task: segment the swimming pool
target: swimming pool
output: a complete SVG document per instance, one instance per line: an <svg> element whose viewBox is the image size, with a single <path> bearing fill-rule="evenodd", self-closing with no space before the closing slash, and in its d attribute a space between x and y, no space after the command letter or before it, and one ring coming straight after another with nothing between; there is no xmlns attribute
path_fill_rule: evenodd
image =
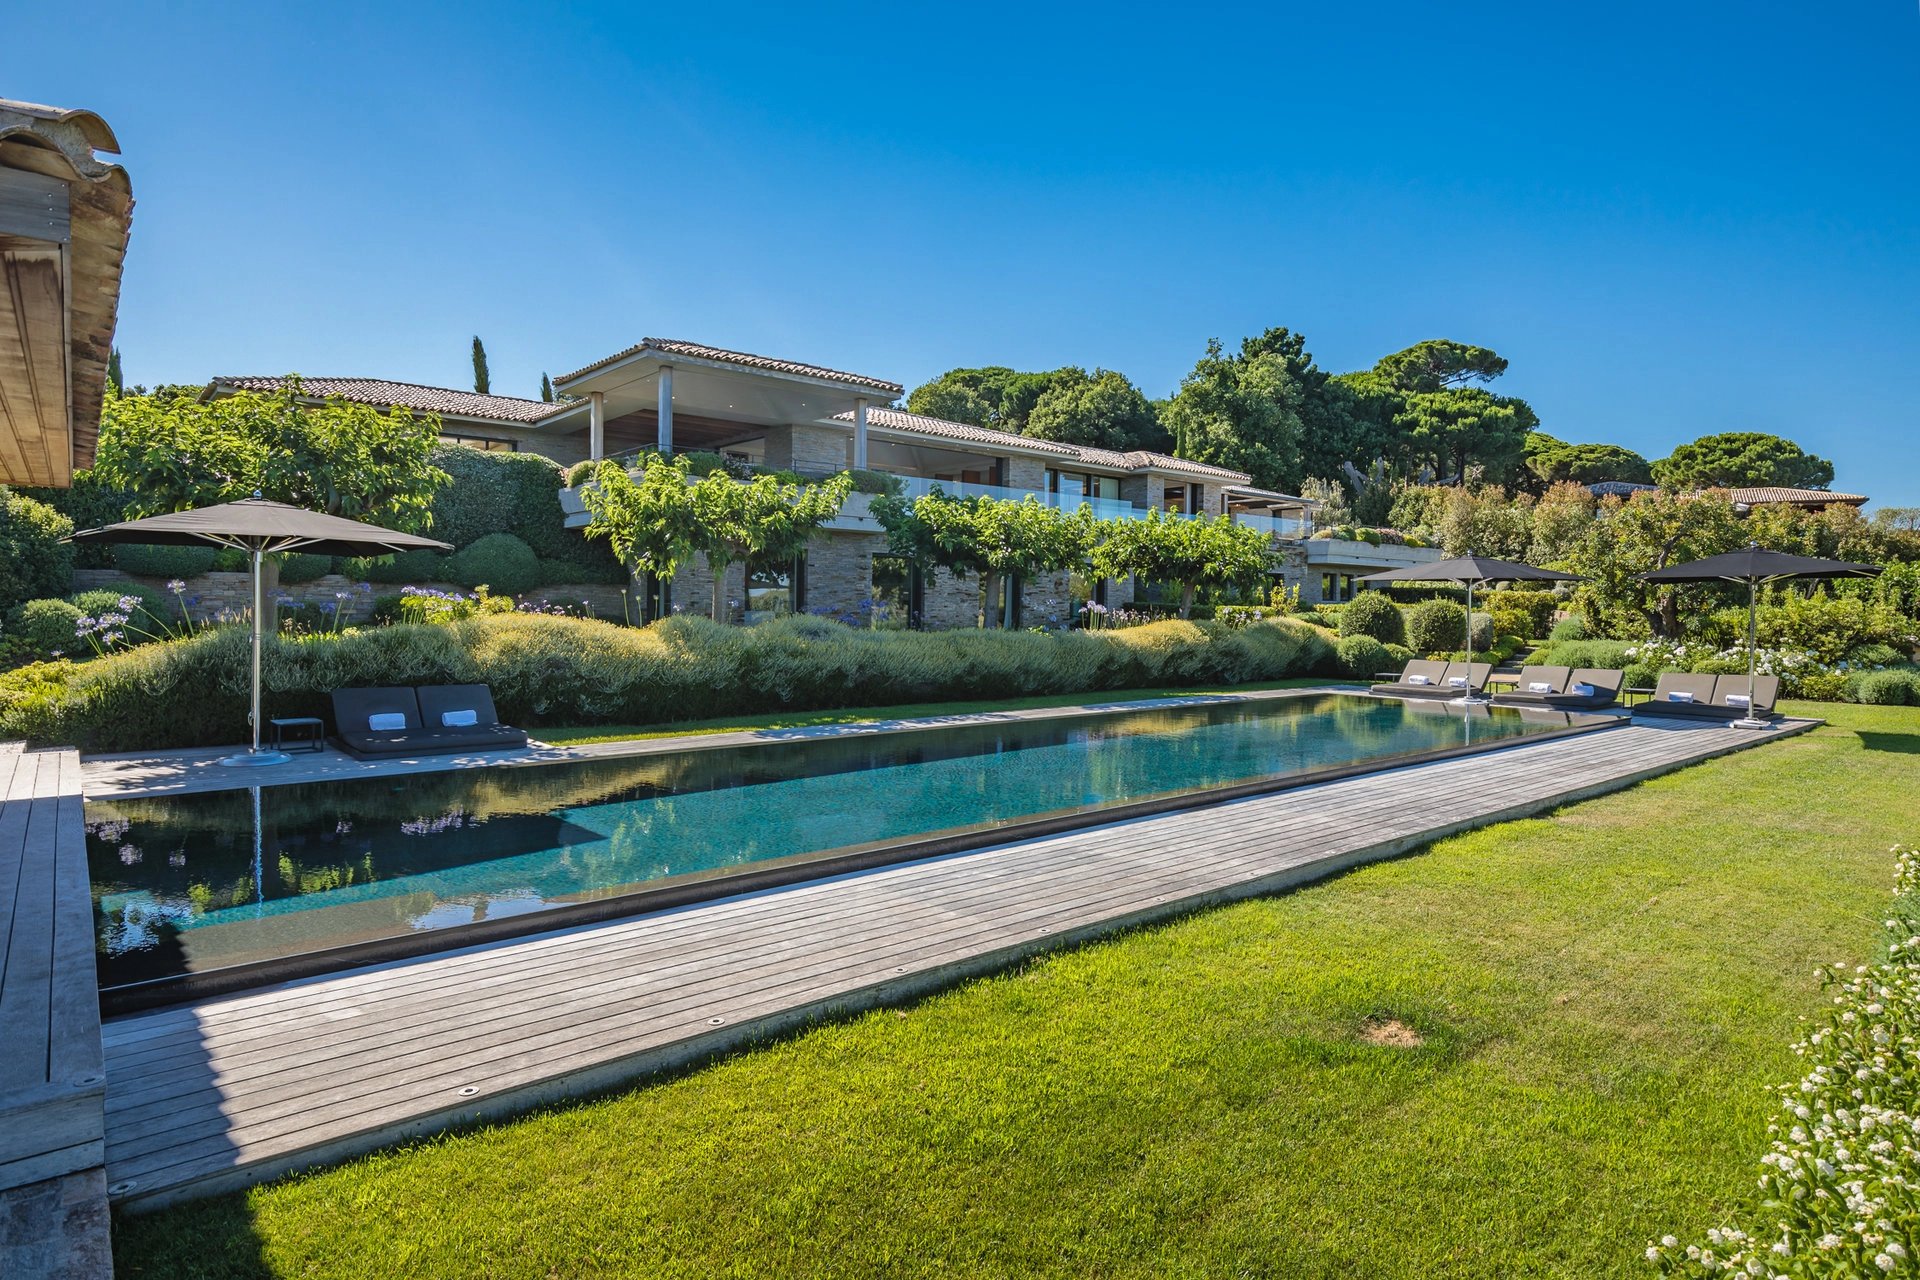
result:
<svg viewBox="0 0 1920 1280"><path fill-rule="evenodd" d="M256 981L545 928L913 856L943 852L1348 772L1606 725L1606 718L1324 693L825 738L817 737L553 764L488 768L88 803L86 813L102 989L110 995L180 988L219 989L206 975L255 975Z"/></svg>

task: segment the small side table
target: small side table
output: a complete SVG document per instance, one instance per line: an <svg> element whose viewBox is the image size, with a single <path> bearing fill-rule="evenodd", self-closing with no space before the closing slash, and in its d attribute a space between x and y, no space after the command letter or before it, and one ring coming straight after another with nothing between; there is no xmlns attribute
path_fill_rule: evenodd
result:
<svg viewBox="0 0 1920 1280"><path fill-rule="evenodd" d="M1626 700L1629 707L1635 705L1633 699L1634 695L1638 695L1641 702L1651 698L1655 691L1652 687L1631 686L1623 689L1622 693Z"/></svg>
<svg viewBox="0 0 1920 1280"><path fill-rule="evenodd" d="M270 744L274 750L284 750L288 744L288 731L297 731L291 742L296 745L305 744L309 751L319 753L325 750L323 720L313 717L285 717L268 719Z"/></svg>

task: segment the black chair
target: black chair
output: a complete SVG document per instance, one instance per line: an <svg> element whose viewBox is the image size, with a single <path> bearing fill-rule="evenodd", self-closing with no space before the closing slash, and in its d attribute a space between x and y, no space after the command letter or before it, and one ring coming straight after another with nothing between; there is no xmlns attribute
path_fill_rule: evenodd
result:
<svg viewBox="0 0 1920 1280"><path fill-rule="evenodd" d="M350 753L363 758L443 754L472 750L497 750L525 746L528 738L524 732L499 723L489 691L482 685L423 687L381 687L334 690L331 695L337 740Z"/></svg>

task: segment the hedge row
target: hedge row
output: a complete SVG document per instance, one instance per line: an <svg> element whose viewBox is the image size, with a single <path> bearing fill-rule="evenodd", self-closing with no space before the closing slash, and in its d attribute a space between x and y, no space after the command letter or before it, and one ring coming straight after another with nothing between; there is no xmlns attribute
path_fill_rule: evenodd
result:
<svg viewBox="0 0 1920 1280"><path fill-rule="evenodd" d="M263 669L266 715L328 715L326 692L336 687L481 682L490 685L503 718L526 726L659 723L770 712L1273 680L1293 675L1342 673L1330 642L1312 629L1281 621L1238 628L1174 620L1108 632L865 631L814 618L789 618L745 629L684 616L639 629L553 616L499 615L443 626L395 626L268 642ZM240 628L221 628L186 640L148 645L81 664L41 662L0 677L0 737L108 751L211 745L235 740L244 722L248 689L247 637Z"/></svg>

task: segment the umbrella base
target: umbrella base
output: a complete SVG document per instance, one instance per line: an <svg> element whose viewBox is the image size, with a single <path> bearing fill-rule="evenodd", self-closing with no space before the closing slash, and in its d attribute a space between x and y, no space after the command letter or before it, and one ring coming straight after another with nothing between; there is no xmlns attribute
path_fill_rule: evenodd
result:
<svg viewBox="0 0 1920 1280"><path fill-rule="evenodd" d="M1764 729L1772 727L1771 722L1750 717L1744 717L1729 722L1729 727L1748 729Z"/></svg>
<svg viewBox="0 0 1920 1280"><path fill-rule="evenodd" d="M245 752L222 758L219 762L222 766L237 767L247 767L277 765L290 762L291 756L285 752L260 750Z"/></svg>

